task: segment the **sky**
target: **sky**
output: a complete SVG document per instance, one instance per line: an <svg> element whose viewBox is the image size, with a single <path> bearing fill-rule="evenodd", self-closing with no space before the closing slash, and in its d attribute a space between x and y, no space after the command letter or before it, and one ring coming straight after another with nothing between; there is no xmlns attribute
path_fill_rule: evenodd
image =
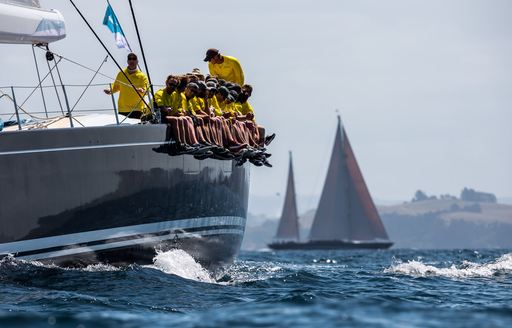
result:
<svg viewBox="0 0 512 328"><path fill-rule="evenodd" d="M318 195L322 190L335 132L337 111L339 112L371 194L376 199L390 201L409 200L418 188L430 194L459 194L464 186L495 193L500 199L512 196L512 2L505 0L432 0L424 1L394 0L322 1L284 0L236 1L232 0L194 1L133 0L153 84L162 84L167 74L187 72L196 67L207 72L207 65L202 61L206 49L214 47L239 59L245 72L246 82L254 86L252 103L258 122L278 135L269 148L273 168L253 168L251 174L251 193L256 196L284 194L289 151L293 152L297 194ZM90 67L98 67L106 54L67 0L41 0L43 7L60 9L66 20L68 38L51 45L54 51ZM4 65L0 79L0 85L36 85L32 53L29 46L0 45ZM74 0L119 62L125 63L126 52L115 48L113 36L101 25L107 1ZM131 45L140 54L128 6L126 0L110 0ZM92 73L65 62L61 72L65 83L88 83ZM110 99L99 91L87 94L87 101L109 104ZM102 67L102 73L113 77L117 72L111 60ZM0 110L7 104L0 102Z"/></svg>

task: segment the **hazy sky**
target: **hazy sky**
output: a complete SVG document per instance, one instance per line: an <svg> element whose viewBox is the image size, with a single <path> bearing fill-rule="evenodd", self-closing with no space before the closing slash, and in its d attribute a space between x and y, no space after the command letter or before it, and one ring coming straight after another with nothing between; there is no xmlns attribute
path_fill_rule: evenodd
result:
<svg viewBox="0 0 512 328"><path fill-rule="evenodd" d="M304 1L300 0L216 1L151 1L133 0L154 84L163 82L165 75L188 71L195 67L208 70L203 60L206 48L214 47L241 60L247 81L255 87L252 102L259 122L278 135L271 147L273 169L257 168L252 169L252 193L257 195L282 193L285 185L289 149L293 151L298 194L318 194L322 187L333 141L336 122L335 109L339 109L360 166L371 193L375 198L391 200L409 199L418 187L432 194L447 193L458 194L464 186L497 193L498 197L512 197L512 1L442 1L438 0L418 1ZM98 67L104 53L68 2L61 0L41 0L43 6L61 10L67 21L68 38L53 44L53 50L92 67ZM35 84L32 56L29 46L0 45L4 65L0 79L0 85ZM118 59L124 64L126 52L115 48L112 36L101 23L106 7L106 1L77 0L76 2ZM111 0L131 44L137 44L126 0ZM88 83L91 72L70 68L62 72L65 82ZM116 75L115 66L110 62L104 66L103 73ZM99 93L87 96L108 103L109 99Z"/></svg>

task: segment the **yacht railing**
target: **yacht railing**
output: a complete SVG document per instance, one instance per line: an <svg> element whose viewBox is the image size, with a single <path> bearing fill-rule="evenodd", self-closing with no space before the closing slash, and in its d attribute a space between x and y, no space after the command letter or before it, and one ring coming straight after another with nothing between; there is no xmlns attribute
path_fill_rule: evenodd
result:
<svg viewBox="0 0 512 328"><path fill-rule="evenodd" d="M117 125L122 124L126 117L118 115L116 94L106 95L103 90L112 88L109 83L85 84L80 84L21 86L0 86L0 119L5 122L9 122L17 124L20 131L25 121L33 122L44 121L58 118L67 117L69 120L70 127L80 126L74 118L74 116L96 113L113 113Z"/></svg>

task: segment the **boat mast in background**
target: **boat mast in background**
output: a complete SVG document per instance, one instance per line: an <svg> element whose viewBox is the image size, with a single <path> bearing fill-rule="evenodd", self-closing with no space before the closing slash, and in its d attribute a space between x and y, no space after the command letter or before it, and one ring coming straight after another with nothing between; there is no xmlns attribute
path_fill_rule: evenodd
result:
<svg viewBox="0 0 512 328"><path fill-rule="evenodd" d="M292 154L290 151L289 156L289 167L287 187L286 192L284 205L276 236L274 238L276 242L290 241L294 241L298 242L300 240L299 231L299 221L297 207L292 159Z"/></svg>

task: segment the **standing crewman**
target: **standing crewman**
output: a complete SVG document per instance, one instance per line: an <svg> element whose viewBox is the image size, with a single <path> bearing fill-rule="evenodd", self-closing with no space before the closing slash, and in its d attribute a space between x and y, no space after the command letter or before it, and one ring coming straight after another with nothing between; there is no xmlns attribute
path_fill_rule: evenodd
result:
<svg viewBox="0 0 512 328"><path fill-rule="evenodd" d="M149 85L147 76L138 69L138 61L137 56L133 53L129 53L127 59L128 66L123 71L118 73L115 82L111 85L111 89L105 89L104 92L109 95L112 93L120 92L118 102L118 110L121 115L139 119L145 114L149 112L143 99L147 90ZM133 85L135 87L136 91L134 90ZM125 77L128 76L129 80ZM131 80L133 87L130 83Z"/></svg>
<svg viewBox="0 0 512 328"><path fill-rule="evenodd" d="M208 62L209 71L211 76L216 76L221 79L232 82L236 83L241 86L244 84L244 74L240 62L236 58L229 56L221 55L218 49L212 49L207 50L205 60L203 61Z"/></svg>

